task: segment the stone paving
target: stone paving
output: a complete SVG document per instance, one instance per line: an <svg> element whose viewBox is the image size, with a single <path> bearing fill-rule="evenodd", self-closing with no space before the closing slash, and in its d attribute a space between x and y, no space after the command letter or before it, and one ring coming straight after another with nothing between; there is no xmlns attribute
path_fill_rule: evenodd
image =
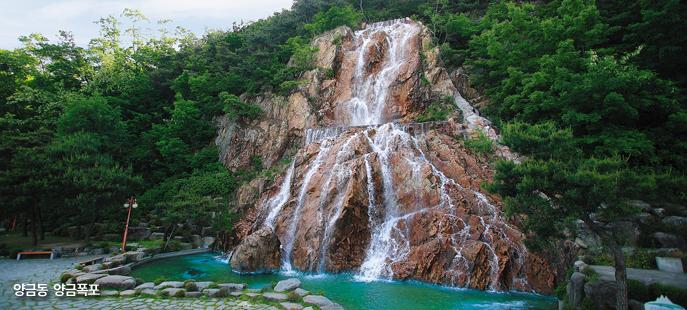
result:
<svg viewBox="0 0 687 310"><path fill-rule="evenodd" d="M31 259L19 261L6 259L0 259L0 309L116 309L239 309L277 309L270 305L261 305L235 299L215 298L171 298L167 299L153 298L116 298L94 297L53 297L52 284L56 282L60 274L77 262L93 258L85 256L75 258L63 258L51 260L41 259ZM14 296L13 284L22 283L48 284L49 297L18 297Z"/></svg>

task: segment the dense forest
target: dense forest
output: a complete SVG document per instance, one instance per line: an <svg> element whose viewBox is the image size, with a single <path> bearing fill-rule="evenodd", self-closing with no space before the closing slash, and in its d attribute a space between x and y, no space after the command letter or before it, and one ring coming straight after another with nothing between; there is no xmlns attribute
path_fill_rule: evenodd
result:
<svg viewBox="0 0 687 310"><path fill-rule="evenodd" d="M235 188L267 169L256 156L250 168L231 172L218 162L218 151L214 142L216 117L225 114L239 122L255 119L262 111L241 97L267 92L287 94L297 86L299 75L312 66L311 37L344 24L356 29L361 23L408 17L422 21L432 31L444 64L451 69L463 67L482 94L489 98L482 111L502 130L503 143L528 158L521 163L497 162L495 181L486 187L504 197L509 213L532 215L523 221L527 229L556 239L564 231L566 219L582 219L592 224L590 214L610 219L634 212L621 201L633 198L663 202L687 201L687 108L685 101L687 83L686 30L687 4L678 0L589 1L575 0L506 2L475 0L443 0L345 1L295 0L292 8L258 21L209 32L200 37L162 22L156 35L142 30L151 23L140 11L132 10L99 19L100 35L84 47L76 45L70 31L60 31L56 41L38 33L20 37L23 47L0 52L0 217L31 232L36 243L48 231L74 225L84 226L83 237L89 238L95 222L111 222L116 233L122 220L121 203L134 194L146 214L167 225L189 220L230 232L235 215L229 209Z"/></svg>

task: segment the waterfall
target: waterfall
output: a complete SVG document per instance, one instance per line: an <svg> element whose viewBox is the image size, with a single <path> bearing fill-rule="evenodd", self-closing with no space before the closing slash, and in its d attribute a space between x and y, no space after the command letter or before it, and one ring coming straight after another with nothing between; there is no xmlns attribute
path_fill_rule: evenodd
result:
<svg viewBox="0 0 687 310"><path fill-rule="evenodd" d="M320 166L322 159L329 149L330 143L329 145L330 140L325 140L311 166L304 176L300 191L298 197L296 207L291 218L287 233L286 239L284 241L284 250L282 262L282 268L286 271L292 271L291 260L291 255L297 230L297 224L300 219L300 210L302 209L310 180Z"/></svg>
<svg viewBox="0 0 687 310"><path fill-rule="evenodd" d="M292 162L288 169L281 185L280 190L277 195L271 198L267 205L269 212L268 216L266 217L264 225L274 228L274 223L277 216L286 202L287 202L291 194L291 185L292 177L295 165L295 162Z"/></svg>
<svg viewBox="0 0 687 310"><path fill-rule="evenodd" d="M292 163L286 172L279 191L264 204L267 215L263 224L273 228L277 222L285 224L280 239L282 246L282 270L288 272L299 270L322 273L328 271L337 240L333 239L344 210L344 197L356 170L365 177L363 194L367 195L356 199L362 205L366 204L370 239L357 271L356 278L365 281L394 278L394 265L407 261L411 251L411 234L408 223L427 214L440 213L439 229L433 237L449 249L441 255L451 255L446 271L454 282L469 286L474 265L466 255L468 247L483 244L489 271L489 288L501 289L499 269L502 265L499 256L505 243L517 258L516 265L523 266L527 252L523 245L511 239L510 227L503 218L500 210L490 203L486 196L451 179L424 154L427 143L425 136L434 126L443 125L435 122L400 124L394 122L389 91L399 79L407 59L413 51L410 42L420 34L422 29L417 23L404 19L371 24L354 34L351 59L355 61L349 98L337 103L341 113L336 115L336 127L305 128L304 141L308 154L301 163ZM478 115L466 101L456 92L456 105L462 110L468 125L486 127L490 137L495 134L487 120ZM512 277L512 281L526 287L527 281L521 267ZM461 213L456 209L467 201L473 202L471 208ZM382 58L371 60L365 58L373 48ZM294 260L294 248L297 243L299 252L307 256ZM403 166L404 179L399 180L399 164ZM317 225L301 223L303 216ZM423 194L434 198L422 200ZM429 189L420 186L431 182ZM296 170L302 177L294 176ZM284 221L276 221L283 216Z"/></svg>
<svg viewBox="0 0 687 310"><path fill-rule="evenodd" d="M355 52L358 56L353 79L354 83L352 98L344 103L350 115L350 125L354 126L380 124L390 120L384 119L383 111L387 102L388 92L393 82L398 78L400 69L403 65L409 51L408 46L409 40L420 32L420 28L415 24L403 22L403 19L372 24L364 29L355 32L355 36L358 47ZM368 73L366 69L368 62L365 58L367 49L376 37L380 35L384 36L387 50L383 62L383 66L378 72Z"/></svg>

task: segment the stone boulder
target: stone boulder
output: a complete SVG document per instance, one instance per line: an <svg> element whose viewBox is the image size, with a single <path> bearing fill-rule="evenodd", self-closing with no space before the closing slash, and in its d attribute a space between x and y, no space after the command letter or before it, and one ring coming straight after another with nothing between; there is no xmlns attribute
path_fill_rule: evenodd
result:
<svg viewBox="0 0 687 310"><path fill-rule="evenodd" d="M202 240L201 244L202 248L210 248L213 244L215 242L215 238L210 236L205 236L207 237L203 237Z"/></svg>
<svg viewBox="0 0 687 310"><path fill-rule="evenodd" d="M184 286L184 282L178 281L164 281L154 287L156 290L167 288L183 288Z"/></svg>
<svg viewBox="0 0 687 310"><path fill-rule="evenodd" d="M286 301L288 298L289 297L285 294L281 293L268 292L263 294L263 297L269 301L273 301L278 302Z"/></svg>
<svg viewBox="0 0 687 310"><path fill-rule="evenodd" d="M571 277L567 285L566 291L568 300L567 299L568 304L574 307L578 307L581 303L584 296L584 285L586 280L586 276L579 272L574 272Z"/></svg>
<svg viewBox="0 0 687 310"><path fill-rule="evenodd" d="M243 290L246 286L245 284L227 283L221 283L223 284L218 284L218 288L227 291L225 292L230 292L239 291Z"/></svg>
<svg viewBox="0 0 687 310"><path fill-rule="evenodd" d="M300 287L301 283L299 279L295 278L291 278L289 279L283 280L278 282L274 288L275 293L276 292L281 292L290 291Z"/></svg>
<svg viewBox="0 0 687 310"><path fill-rule="evenodd" d="M225 291L218 289L211 289L207 288L209 289L205 289L202 291L203 295L210 297L225 297L226 295Z"/></svg>
<svg viewBox="0 0 687 310"><path fill-rule="evenodd" d="M185 289L179 288L173 288L169 287L171 288L166 288L161 291L161 294L172 297L185 297L185 293L186 293Z"/></svg>
<svg viewBox="0 0 687 310"><path fill-rule="evenodd" d="M657 232L652 235L657 242L664 248L677 248L684 251L687 251L687 241L682 237L675 235L661 232Z"/></svg>
<svg viewBox="0 0 687 310"><path fill-rule="evenodd" d="M83 268L83 270L85 273L89 273L103 269L103 265L99 263L96 264L88 265Z"/></svg>
<svg viewBox="0 0 687 310"><path fill-rule="evenodd" d="M104 274L99 274L87 273L76 277L75 279L76 283L85 283L90 284L95 282L96 280L104 277L108 275Z"/></svg>
<svg viewBox="0 0 687 310"><path fill-rule="evenodd" d="M137 291L141 291L147 289L154 289L155 285L153 282L148 282L141 284L135 287L136 292Z"/></svg>
<svg viewBox="0 0 687 310"><path fill-rule="evenodd" d="M231 267L233 271L240 272L264 272L274 270L280 268L280 242L273 230L267 226L246 237L237 247L232 254L231 263Z"/></svg>
<svg viewBox="0 0 687 310"><path fill-rule="evenodd" d="M687 227L687 217L675 216L668 216L664 218L663 218L661 222L665 225L671 227L679 228L683 228Z"/></svg>
<svg viewBox="0 0 687 310"><path fill-rule="evenodd" d="M163 239L165 234L162 232L154 232L150 234L149 237L150 240L154 240Z"/></svg>
<svg viewBox="0 0 687 310"><path fill-rule="evenodd" d="M321 309L342 309L344 308L333 302L327 298L323 296L317 295L308 295L303 298L304 303L312 304L317 306Z"/></svg>
<svg viewBox="0 0 687 310"><path fill-rule="evenodd" d="M584 296L590 299L591 303L595 305L595 309L602 310L608 310L615 309L616 299L616 293L617 287L615 281L609 281L600 280L596 281L590 281L584 284Z"/></svg>
<svg viewBox="0 0 687 310"><path fill-rule="evenodd" d="M117 275L107 275L107 276L100 278L95 281L95 284L98 284L100 288L108 288L120 290L124 290L131 289L135 287L136 283L135 279L132 277Z"/></svg>

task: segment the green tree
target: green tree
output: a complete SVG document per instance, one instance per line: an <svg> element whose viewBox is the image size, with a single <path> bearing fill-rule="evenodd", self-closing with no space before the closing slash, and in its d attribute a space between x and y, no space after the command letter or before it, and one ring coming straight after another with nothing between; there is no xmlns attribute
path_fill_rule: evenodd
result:
<svg viewBox="0 0 687 310"><path fill-rule="evenodd" d="M339 26L347 26L353 29L357 29L362 19L362 14L354 9L352 6L334 6L324 12L320 12L315 15L312 23L305 24L304 28L312 34L318 34L335 28Z"/></svg>

